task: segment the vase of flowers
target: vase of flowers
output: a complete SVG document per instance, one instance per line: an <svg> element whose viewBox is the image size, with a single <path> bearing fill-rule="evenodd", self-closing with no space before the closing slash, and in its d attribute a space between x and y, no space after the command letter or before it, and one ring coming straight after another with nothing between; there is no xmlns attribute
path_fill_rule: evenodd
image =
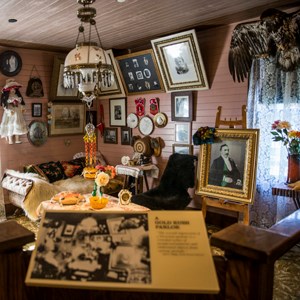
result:
<svg viewBox="0 0 300 300"><path fill-rule="evenodd" d="M99 165L95 167L98 171L98 172L96 176L94 184L94 188L92 192L92 197L90 197L90 204L92 208L96 209L100 209L105 207L108 202L108 198L103 196L104 192L103 191L104 187L109 183L110 179L111 179L115 177L115 168L112 166L99 166Z"/></svg>
<svg viewBox="0 0 300 300"><path fill-rule="evenodd" d="M292 130L291 125L288 121L283 121L277 120L272 124L272 128L271 132L273 136L273 141L277 142L278 141L282 142L285 147L286 147L288 155L288 165L287 184L292 183L298 181L300 178L300 132L296 130Z"/></svg>

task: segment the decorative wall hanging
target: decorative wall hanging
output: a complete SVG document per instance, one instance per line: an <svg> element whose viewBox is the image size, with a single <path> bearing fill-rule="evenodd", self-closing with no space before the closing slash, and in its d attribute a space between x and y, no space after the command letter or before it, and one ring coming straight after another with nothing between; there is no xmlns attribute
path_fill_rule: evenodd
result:
<svg viewBox="0 0 300 300"><path fill-rule="evenodd" d="M130 113L127 118L127 126L133 129L134 128L136 128L138 126L139 120L138 116L134 113Z"/></svg>
<svg viewBox="0 0 300 300"><path fill-rule="evenodd" d="M47 124L46 122L36 121L32 121L29 125L28 138L29 142L33 145L38 147L41 146L46 143L48 135L48 131Z"/></svg>
<svg viewBox="0 0 300 300"><path fill-rule="evenodd" d="M5 51L0 54L0 70L3 75L10 77L17 75L20 72L22 68L22 60L20 56L17 52L10 50L6 51Z"/></svg>
<svg viewBox="0 0 300 300"><path fill-rule="evenodd" d="M159 111L159 99L157 98L151 98L149 101L149 106L150 112L152 115L156 115Z"/></svg>
<svg viewBox="0 0 300 300"><path fill-rule="evenodd" d="M136 112L137 116L141 117L144 116L145 112L145 102L146 102L145 98L137 98L139 99L135 99L136 108Z"/></svg>
<svg viewBox="0 0 300 300"><path fill-rule="evenodd" d="M148 116L145 116L140 119L138 127L139 127L139 131L144 135L149 135L153 132L154 128L154 124L152 119Z"/></svg>
<svg viewBox="0 0 300 300"><path fill-rule="evenodd" d="M164 113L159 112L159 113L156 114L153 119L154 123L156 127L161 128L165 127L167 125L168 121L167 115Z"/></svg>
<svg viewBox="0 0 300 300"><path fill-rule="evenodd" d="M156 61L152 49L147 50L134 53L117 57L116 57L123 80L125 88L127 95L139 94L143 94L147 93L164 91L163 85Z"/></svg>
<svg viewBox="0 0 300 300"><path fill-rule="evenodd" d="M152 40L151 41L152 45L164 83L167 92L179 90L206 90L209 88L206 76L205 70L200 51L195 30L187 31Z"/></svg>
<svg viewBox="0 0 300 300"><path fill-rule="evenodd" d="M44 95L42 82L39 75L38 71L35 65L33 65L30 75L30 78L28 82L26 92L26 96L34 98L37 97L43 97ZM37 76L33 76L33 74L34 70L37 74Z"/></svg>

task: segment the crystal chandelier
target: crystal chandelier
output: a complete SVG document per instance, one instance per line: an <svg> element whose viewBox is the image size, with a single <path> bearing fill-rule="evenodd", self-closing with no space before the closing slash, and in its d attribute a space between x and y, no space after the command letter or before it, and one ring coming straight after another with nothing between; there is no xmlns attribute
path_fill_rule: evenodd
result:
<svg viewBox="0 0 300 300"><path fill-rule="evenodd" d="M108 55L102 48L100 37L96 25L95 17L96 15L96 9L88 5L95 3L95 0L77 0L77 2L84 6L77 10L77 17L81 20L81 24L78 29L78 33L76 41L76 47L68 53L65 60L64 67L64 88L78 88L82 100L86 102L89 108L91 107L93 101L100 92L100 85L107 87L111 86L114 82L114 76L111 59ZM99 41L99 47L96 42L91 42L91 37L92 27L94 27ZM89 24L88 41L86 41L84 31L84 24ZM83 42L79 42L80 37L83 37Z"/></svg>

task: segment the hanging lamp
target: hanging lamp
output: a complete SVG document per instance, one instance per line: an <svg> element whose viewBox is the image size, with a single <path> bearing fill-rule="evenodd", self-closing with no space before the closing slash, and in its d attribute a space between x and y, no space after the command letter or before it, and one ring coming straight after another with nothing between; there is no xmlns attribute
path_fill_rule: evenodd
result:
<svg viewBox="0 0 300 300"><path fill-rule="evenodd" d="M81 23L78 29L78 33L74 49L70 51L66 57L64 65L64 88L78 88L82 101L86 102L87 106L90 108L94 99L100 94L100 84L106 87L110 87L114 82L114 74L111 60L107 53L103 50L99 34L96 25L95 17L96 15L96 9L88 5L95 3L95 0L77 0L77 2L83 6L77 10L77 17L80 19ZM97 34L98 39L98 43L91 41L91 36L92 28L94 28ZM88 40L85 39L85 25L89 27ZM79 42L80 38L82 38L83 42Z"/></svg>

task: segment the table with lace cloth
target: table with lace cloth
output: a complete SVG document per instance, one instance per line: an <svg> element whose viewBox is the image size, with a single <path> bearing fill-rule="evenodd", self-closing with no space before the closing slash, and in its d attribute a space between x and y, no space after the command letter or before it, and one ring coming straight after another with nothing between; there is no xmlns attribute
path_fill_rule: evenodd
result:
<svg viewBox="0 0 300 300"><path fill-rule="evenodd" d="M73 205L61 205L58 201L50 200L45 201L41 202L36 211L38 217L40 218L46 210L63 210L82 211L86 211L90 210L97 211L105 211L124 212L131 211L129 212L142 211L148 211L149 209L145 207L132 203L125 205L120 204L118 198L108 195L104 194L103 197L108 198L108 202L105 208L99 209L93 209L90 205L89 201L89 197L91 197L91 194L85 194L84 197L85 199L77 204Z"/></svg>
<svg viewBox="0 0 300 300"><path fill-rule="evenodd" d="M152 164L147 164L149 165L138 165L134 166L118 165L116 167L116 174L121 175L125 175L125 178L123 188L127 188L128 180L128 176L134 177L135 179L135 189L136 193L138 193L142 192L142 186L140 189L139 184L139 178L143 176L146 185L146 189L149 190L149 186L147 178L147 176L154 178L158 178L159 174L159 169L156 165Z"/></svg>

